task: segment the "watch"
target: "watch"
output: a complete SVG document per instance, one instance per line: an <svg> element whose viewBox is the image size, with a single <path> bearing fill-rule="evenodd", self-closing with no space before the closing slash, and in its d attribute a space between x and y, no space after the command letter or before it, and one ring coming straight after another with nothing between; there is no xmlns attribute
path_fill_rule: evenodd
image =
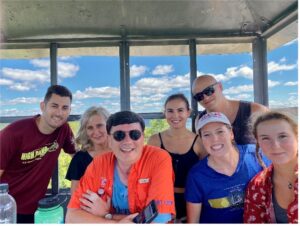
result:
<svg viewBox="0 0 300 226"><path fill-rule="evenodd" d="M113 217L113 215L109 213L108 213L103 217L106 219L111 220Z"/></svg>

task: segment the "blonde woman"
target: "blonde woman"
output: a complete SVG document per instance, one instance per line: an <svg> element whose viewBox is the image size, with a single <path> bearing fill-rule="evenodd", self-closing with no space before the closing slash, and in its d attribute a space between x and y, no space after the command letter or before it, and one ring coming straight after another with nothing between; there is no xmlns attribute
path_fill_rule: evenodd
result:
<svg viewBox="0 0 300 226"><path fill-rule="evenodd" d="M247 223L298 223L298 125L291 118L284 114L272 111L259 116L253 124L253 133L258 142L256 150L260 147L262 151L272 162L271 166L266 168L252 179L247 188L245 203L244 222Z"/></svg>
<svg viewBox="0 0 300 226"><path fill-rule="evenodd" d="M87 109L82 116L80 122L80 127L76 139L76 143L80 149L75 155L71 161L65 178L71 181L71 195L75 191L80 179L83 175L88 165L90 164L94 157L101 153L105 152L109 150L107 137L106 126L106 122L109 116L108 111L102 107L96 107L94 106Z"/></svg>

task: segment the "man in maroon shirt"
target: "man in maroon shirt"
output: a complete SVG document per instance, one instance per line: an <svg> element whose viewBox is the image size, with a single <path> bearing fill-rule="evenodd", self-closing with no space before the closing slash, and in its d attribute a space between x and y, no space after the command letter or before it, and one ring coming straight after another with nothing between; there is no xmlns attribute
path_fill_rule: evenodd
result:
<svg viewBox="0 0 300 226"><path fill-rule="evenodd" d="M0 132L0 183L9 183L9 193L15 198L17 205L17 223L34 223L34 213L37 208L38 202L46 193L48 184L52 174L61 149L62 147L65 152L71 154L75 153L74 138L72 131L67 123L67 119L70 113L71 109L72 94L66 87L58 85L54 85L49 87L43 101L41 102L40 107L43 114L17 121L9 125Z"/></svg>

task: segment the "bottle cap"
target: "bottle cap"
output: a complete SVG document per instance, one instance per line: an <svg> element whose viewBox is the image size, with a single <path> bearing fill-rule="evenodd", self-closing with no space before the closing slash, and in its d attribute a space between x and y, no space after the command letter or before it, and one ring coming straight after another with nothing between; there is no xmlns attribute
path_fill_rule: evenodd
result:
<svg viewBox="0 0 300 226"><path fill-rule="evenodd" d="M61 204L66 201L66 197L61 196L57 195L49 195L51 196L46 196L46 197L40 200L39 199L38 206L38 207L43 208L51 208Z"/></svg>
<svg viewBox="0 0 300 226"><path fill-rule="evenodd" d="M8 192L8 184L6 183L1 183L0 186L0 190L1 194L3 192Z"/></svg>

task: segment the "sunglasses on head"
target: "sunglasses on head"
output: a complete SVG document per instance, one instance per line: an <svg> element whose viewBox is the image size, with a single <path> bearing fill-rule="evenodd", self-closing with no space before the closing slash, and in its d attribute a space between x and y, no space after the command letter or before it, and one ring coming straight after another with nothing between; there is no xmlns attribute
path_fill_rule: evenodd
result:
<svg viewBox="0 0 300 226"><path fill-rule="evenodd" d="M117 131L116 131L112 134L114 139L119 142L125 139L126 135L126 133L128 133L130 138L135 141L136 141L141 137L142 133L141 131L137 130L131 130L127 132L119 130Z"/></svg>
<svg viewBox="0 0 300 226"><path fill-rule="evenodd" d="M193 96L194 99L199 102L203 100L204 99L204 95L209 96L211 96L215 91L214 85L218 84L218 82L215 83L207 87L202 91L198 93Z"/></svg>

